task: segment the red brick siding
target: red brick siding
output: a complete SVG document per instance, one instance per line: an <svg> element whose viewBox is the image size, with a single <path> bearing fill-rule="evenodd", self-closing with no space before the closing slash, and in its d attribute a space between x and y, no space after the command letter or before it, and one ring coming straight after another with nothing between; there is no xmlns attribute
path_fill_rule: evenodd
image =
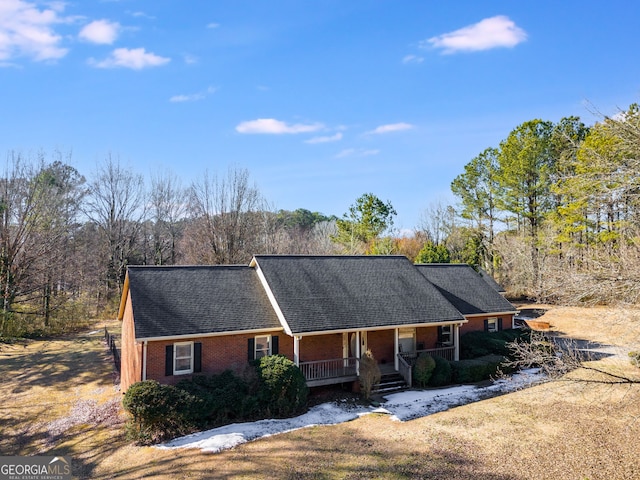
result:
<svg viewBox="0 0 640 480"><path fill-rule="evenodd" d="M333 334L306 336L300 340L299 348L300 362L308 361L325 360L343 358L343 337L341 333L337 334ZM293 346L290 353L293 354Z"/></svg>
<svg viewBox="0 0 640 480"><path fill-rule="evenodd" d="M257 334L244 334L242 335L233 335L186 339L149 342L147 350L147 379L154 379L162 383L173 384L184 378L189 378L189 375L179 375L165 376L165 346L180 342L191 341L202 343L202 373L209 374L217 374L229 369L241 374L248 365L248 338L254 338ZM293 360L293 339L287 335L281 332L277 333L279 344L279 353Z"/></svg>
<svg viewBox="0 0 640 480"><path fill-rule="evenodd" d="M394 362L394 343L395 335L394 330L381 330L379 331L371 331L367 332L367 347L372 353L377 362L384 364Z"/></svg>
<svg viewBox="0 0 640 480"><path fill-rule="evenodd" d="M437 325L432 327L420 327L416 329L416 345L423 344L425 349L432 349L437 347L438 335L438 329Z"/></svg>
<svg viewBox="0 0 640 480"><path fill-rule="evenodd" d="M502 329L512 329L512 314L504 315L506 314L498 315L493 315L489 315L474 317L467 317L468 323L463 324L460 329L460 335L473 331L484 331L484 320L490 318L502 318Z"/></svg>

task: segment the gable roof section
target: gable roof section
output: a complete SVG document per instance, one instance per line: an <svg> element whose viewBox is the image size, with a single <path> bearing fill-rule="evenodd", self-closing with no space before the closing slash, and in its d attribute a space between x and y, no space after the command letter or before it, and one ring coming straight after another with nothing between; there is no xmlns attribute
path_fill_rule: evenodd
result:
<svg viewBox="0 0 640 480"><path fill-rule="evenodd" d="M195 335L282 328L254 270L247 266L129 266L128 271L131 302L135 320L135 335L137 340L152 338Z"/></svg>
<svg viewBox="0 0 640 480"><path fill-rule="evenodd" d="M356 329L366 329L464 320L463 316L420 273L405 256L338 256L256 255L253 262L260 270L293 335Z"/></svg>
<svg viewBox="0 0 640 480"><path fill-rule="evenodd" d="M464 264L417 264L417 268L463 315L515 312L516 308L509 302L478 273L471 266Z"/></svg>

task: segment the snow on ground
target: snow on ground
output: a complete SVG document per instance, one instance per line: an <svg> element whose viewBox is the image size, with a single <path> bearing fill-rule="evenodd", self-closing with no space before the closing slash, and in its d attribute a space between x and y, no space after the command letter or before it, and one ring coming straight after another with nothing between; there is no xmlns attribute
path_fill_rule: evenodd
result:
<svg viewBox="0 0 640 480"><path fill-rule="evenodd" d="M318 425L332 425L353 420L363 415L374 413L389 413L392 419L398 421L407 421L443 411L453 407L473 402L512 391L544 381L544 376L536 369L522 371L508 378L498 380L486 387L477 387L472 385L426 390L412 390L388 395L384 397L386 401L377 408L356 405L346 402L326 403L312 407L308 412L298 417L286 419L271 419L254 422L232 424L178 438L156 447L162 449L189 448L198 448L205 452L218 452L246 442L277 434Z"/></svg>

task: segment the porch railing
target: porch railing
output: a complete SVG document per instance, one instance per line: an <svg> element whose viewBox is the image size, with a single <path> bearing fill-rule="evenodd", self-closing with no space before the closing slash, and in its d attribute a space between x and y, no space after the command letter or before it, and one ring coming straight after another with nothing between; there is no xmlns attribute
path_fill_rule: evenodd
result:
<svg viewBox="0 0 640 480"><path fill-rule="evenodd" d="M415 359L422 353L427 353L433 356L440 356L450 361L454 361L455 353L455 346L450 346L446 347L440 347L432 349L427 349L417 350L414 352L401 353L398 355L405 359L408 363L412 364Z"/></svg>
<svg viewBox="0 0 640 480"><path fill-rule="evenodd" d="M305 362L300 362L299 367L307 381L322 380L327 379L353 376L357 375L357 359L353 357L345 358L325 360Z"/></svg>
<svg viewBox="0 0 640 480"><path fill-rule="evenodd" d="M410 389L412 386L412 364L406 361L402 354L398 354L398 361L399 371L400 375L404 378L405 382Z"/></svg>

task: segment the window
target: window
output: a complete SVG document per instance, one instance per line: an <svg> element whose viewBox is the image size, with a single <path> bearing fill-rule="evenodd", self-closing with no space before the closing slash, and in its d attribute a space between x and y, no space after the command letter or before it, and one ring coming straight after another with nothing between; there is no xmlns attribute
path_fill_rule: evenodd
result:
<svg viewBox="0 0 640 480"><path fill-rule="evenodd" d="M182 343L174 343L174 359L173 374L176 375L193 373L193 342L186 342Z"/></svg>
<svg viewBox="0 0 640 480"><path fill-rule="evenodd" d="M498 325L498 319L494 317L495 318L491 318L487 319L486 330L489 332L496 332L499 330Z"/></svg>
<svg viewBox="0 0 640 480"><path fill-rule="evenodd" d="M181 342L172 344L165 345L165 376L179 375L195 373L201 372L202 366L202 342Z"/></svg>
<svg viewBox="0 0 640 480"><path fill-rule="evenodd" d="M271 355L271 336L255 336L255 353L254 357L256 360L265 356Z"/></svg>
<svg viewBox="0 0 640 480"><path fill-rule="evenodd" d="M453 329L452 325L446 325L441 327L439 342L441 346L449 346L453 345Z"/></svg>
<svg viewBox="0 0 640 480"><path fill-rule="evenodd" d="M248 340L248 360L250 361L257 360L263 357L271 355L277 355L279 352L279 344L277 335L263 335L259 336L251 337Z"/></svg>

